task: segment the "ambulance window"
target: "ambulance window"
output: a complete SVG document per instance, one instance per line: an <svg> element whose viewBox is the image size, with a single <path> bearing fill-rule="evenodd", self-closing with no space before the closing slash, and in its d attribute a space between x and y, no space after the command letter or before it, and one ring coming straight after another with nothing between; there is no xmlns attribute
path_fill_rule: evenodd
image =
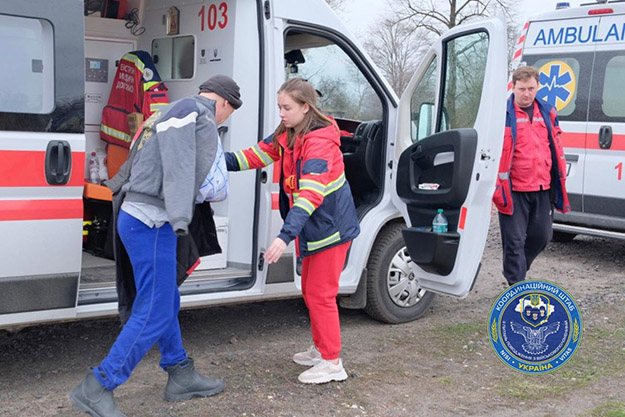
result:
<svg viewBox="0 0 625 417"><path fill-rule="evenodd" d="M570 57L557 57L553 56L546 59L539 59L532 65L539 70L539 90L537 94L537 99L543 99L556 107L559 117L566 117L572 115L575 111L578 103L578 92L582 83L580 79L580 64L578 59Z"/></svg>
<svg viewBox="0 0 625 417"><path fill-rule="evenodd" d="M432 134L435 121L435 115L434 106L436 95L436 87L437 65L436 58L434 58L417 85L411 98L411 104L410 108L411 114L411 138L413 143L426 137Z"/></svg>
<svg viewBox="0 0 625 417"><path fill-rule="evenodd" d="M0 112L35 114L48 114L54 109L55 101L54 86L54 49L53 42L54 38L52 25L47 20L0 15L0 81Z"/></svg>
<svg viewBox="0 0 625 417"><path fill-rule="evenodd" d="M602 97L602 110L605 115L609 117L625 117L625 79L622 74L625 74L625 56L613 56L608 62L605 68L605 74Z"/></svg>
<svg viewBox="0 0 625 417"><path fill-rule="evenodd" d="M338 119L367 120L381 120L383 117L382 102L364 75L347 53L332 41L323 37L305 33L289 32L285 41L285 64L286 78L300 77L306 79L313 84L320 94L319 103L321 111Z"/></svg>
<svg viewBox="0 0 625 417"><path fill-rule="evenodd" d="M477 32L452 39L444 44L445 58L445 76L442 99L443 107L437 131L445 131L450 129L467 128L473 127L479 109L485 73L489 42L488 35L484 32Z"/></svg>
<svg viewBox="0 0 625 417"><path fill-rule="evenodd" d="M195 57L195 41L194 36L181 36L177 37L173 37L154 39L152 42L152 55L155 65L162 80L190 79L194 77Z"/></svg>

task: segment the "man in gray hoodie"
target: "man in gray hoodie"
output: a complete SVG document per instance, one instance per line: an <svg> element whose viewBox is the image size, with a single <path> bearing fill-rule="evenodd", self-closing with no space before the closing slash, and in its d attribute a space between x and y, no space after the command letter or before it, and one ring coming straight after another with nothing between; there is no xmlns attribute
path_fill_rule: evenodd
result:
<svg viewBox="0 0 625 417"><path fill-rule="evenodd" d="M215 395L222 391L225 385L222 379L210 380L195 370L193 359L189 358L183 346L178 318L180 297L176 282L176 248L177 236L187 234L199 188L209 172L216 155L218 134L217 125L222 123L242 104L238 85L229 77L218 74L202 84L198 95L176 101L153 114L144 124L130 155L130 175L121 189L123 200L117 222L118 233L132 264L136 289L136 295L131 314L106 358L95 368L89 370L84 380L71 393L70 399L75 408L96 417L124 416L116 406L112 391L128 379L132 371L154 344L158 344L161 354L160 365L169 375L164 398L169 401L182 401L194 397Z"/></svg>

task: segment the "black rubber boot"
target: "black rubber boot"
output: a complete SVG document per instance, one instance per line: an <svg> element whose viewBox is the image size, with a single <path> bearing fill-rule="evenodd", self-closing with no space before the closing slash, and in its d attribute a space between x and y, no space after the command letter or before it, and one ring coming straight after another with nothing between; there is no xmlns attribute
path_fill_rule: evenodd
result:
<svg viewBox="0 0 625 417"><path fill-rule="evenodd" d="M170 402L175 402L187 400L196 397L206 397L218 394L224 389L226 383L221 379L211 380L205 377L195 370L193 359L188 358L175 365L168 367L167 370L169 376L165 391L165 399Z"/></svg>
<svg viewBox="0 0 625 417"><path fill-rule="evenodd" d="M70 396L70 401L74 407L94 417L126 417L116 406L112 391L107 390L98 382L91 368L85 378L72 392Z"/></svg>

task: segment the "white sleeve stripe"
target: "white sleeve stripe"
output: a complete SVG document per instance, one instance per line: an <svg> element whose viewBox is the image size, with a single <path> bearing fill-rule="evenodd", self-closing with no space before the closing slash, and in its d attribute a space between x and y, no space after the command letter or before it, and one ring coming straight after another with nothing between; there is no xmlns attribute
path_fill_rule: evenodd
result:
<svg viewBox="0 0 625 417"><path fill-rule="evenodd" d="M177 118L173 117L157 124L156 129L157 133L163 132L170 128L181 128L189 124L195 123L198 113L194 111L189 114L183 118Z"/></svg>

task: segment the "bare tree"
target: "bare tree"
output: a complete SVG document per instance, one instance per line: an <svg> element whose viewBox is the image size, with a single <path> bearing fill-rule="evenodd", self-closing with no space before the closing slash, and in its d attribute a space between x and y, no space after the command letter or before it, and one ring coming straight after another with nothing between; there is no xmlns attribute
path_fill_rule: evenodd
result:
<svg viewBox="0 0 625 417"><path fill-rule="evenodd" d="M416 29L424 29L439 36L450 29L479 17L488 17L503 13L509 20L511 16L512 0L449 0L445 1L437 0L395 0L390 4L394 5L399 21L408 21L412 23Z"/></svg>
<svg viewBox="0 0 625 417"><path fill-rule="evenodd" d="M342 11L343 11L344 5L344 0L325 0L328 4L335 12Z"/></svg>
<svg viewBox="0 0 625 417"><path fill-rule="evenodd" d="M428 43L424 36L418 36L407 21L394 21L390 19L385 19L377 23L369 38L365 41L364 45L374 61L381 69L395 91L399 96L407 85L418 64L418 57L422 54L424 47L428 47Z"/></svg>

